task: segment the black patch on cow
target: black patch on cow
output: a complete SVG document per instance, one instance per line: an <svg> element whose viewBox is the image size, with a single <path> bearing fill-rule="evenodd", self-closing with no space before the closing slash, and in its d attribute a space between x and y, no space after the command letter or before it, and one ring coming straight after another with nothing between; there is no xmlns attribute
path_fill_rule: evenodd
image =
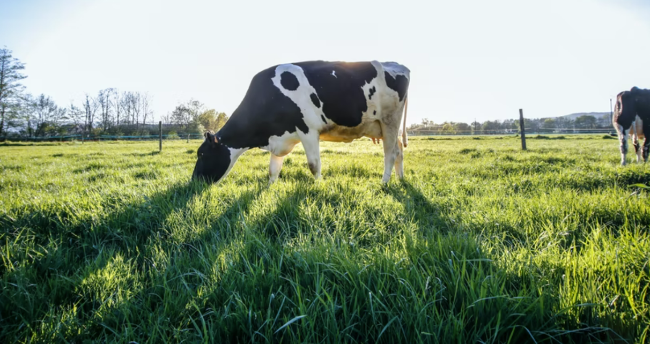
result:
<svg viewBox="0 0 650 344"><path fill-rule="evenodd" d="M385 72L385 77L387 86L398 93L400 101L402 101L407 91L409 84L409 80L403 75L399 75L399 73L395 79L389 72Z"/></svg>
<svg viewBox="0 0 650 344"><path fill-rule="evenodd" d="M322 102L322 109L327 118L338 125L350 127L355 127L361 123L363 113L368 110L366 97L362 87L377 77L377 72L374 66L369 62L354 62L350 63L336 62L310 61L310 62L295 63L302 68L311 86L315 88L318 97ZM336 77L332 76L332 71L335 71Z"/></svg>
<svg viewBox="0 0 650 344"><path fill-rule="evenodd" d="M324 123L327 124L326 118L322 115L321 114L321 118Z"/></svg>
<svg viewBox="0 0 650 344"><path fill-rule="evenodd" d="M286 71L281 74L281 84L284 88L288 90L293 91L297 90L300 85L298 80L295 75L287 71Z"/></svg>
<svg viewBox="0 0 650 344"><path fill-rule="evenodd" d="M373 115L376 115L376 110L374 110L373 113Z"/></svg>
<svg viewBox="0 0 650 344"><path fill-rule="evenodd" d="M318 97L315 93L311 93L310 98L314 105L318 108L320 108L320 101Z"/></svg>
<svg viewBox="0 0 650 344"><path fill-rule="evenodd" d="M270 136L281 136L286 132L293 133L298 129L305 133L309 133L309 129L304 121L300 108L289 98L282 94L281 90L273 84L272 79L275 75L275 67L271 67L254 76L244 98L231 117L217 135L221 143L233 148L251 148L268 146ZM282 73L283 80L286 73Z"/></svg>
<svg viewBox="0 0 650 344"><path fill-rule="evenodd" d="M369 90L369 95L368 99L371 100L374 93L376 93L376 89L374 86L370 89Z"/></svg>
<svg viewBox="0 0 650 344"><path fill-rule="evenodd" d="M622 126L625 131L629 130L631 126L634 121L637 114L637 103L635 98L634 89L631 91L624 91L618 94L615 109L613 121L618 124Z"/></svg>

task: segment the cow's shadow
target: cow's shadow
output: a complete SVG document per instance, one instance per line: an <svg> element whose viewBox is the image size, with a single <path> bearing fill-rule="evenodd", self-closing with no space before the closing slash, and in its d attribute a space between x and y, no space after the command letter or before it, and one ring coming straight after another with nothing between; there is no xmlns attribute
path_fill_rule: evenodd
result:
<svg viewBox="0 0 650 344"><path fill-rule="evenodd" d="M47 317L52 310L78 308L75 321L84 323L85 332L79 338L99 338L127 322L128 310L134 303L162 319L163 315L173 317L178 322L189 313L166 314L167 303L172 299L184 309L192 305L200 313L210 313L210 304L219 307L232 304L233 293L244 295L255 305L283 285L290 291L290 283L281 277L271 275L248 282L243 278L248 264L272 264L282 258L282 246L294 238L331 228L328 223L309 223L300 205L309 197L334 206L344 202L341 195L301 185L284 192L267 188L265 179L230 199L211 224L205 224L203 231L180 238L173 237L165 227L173 216L191 216L187 209L206 192L206 184L182 182L109 213L100 220L89 219L74 226L57 227L55 220L28 214L21 218L9 220L15 230L29 226L34 228L40 245L45 245L53 237L63 237L59 245L34 260L27 274L18 274L1 265L2 278L26 292L0 292L0 320L3 324L0 336L19 331L22 326L32 326ZM257 257L260 262L232 262L224 257L223 283L233 283L241 288L215 287L202 291L208 294L203 305L195 305L192 298L203 285L201 275L207 271L199 271L189 274L178 274L179 268L168 276L183 282L160 281L168 286L148 285L138 290L128 299L108 310L102 308L113 296L85 296L81 292L87 279L102 272L117 257L148 273L147 269L159 269L148 262L146 253L160 241L173 241L179 244L174 250L163 254L195 254L199 256L205 253L205 242L218 242L216 251L235 250L222 256ZM478 238L468 233L460 233L441 208L408 180L380 187L380 192L402 204L405 217L416 219L416 234L428 240L451 244L464 249L466 255L458 259L452 251L448 265L466 266L470 271L474 265L481 264L480 268L505 277L507 292L515 296L520 277L506 273L493 263L489 255L479 250ZM425 244L408 253L415 265L447 266L429 257ZM256 217L255 204L264 197L263 192L282 192L273 199L273 208ZM229 318L231 332L237 341L251 340L246 332L238 328L237 318ZM287 259L282 271L289 276L300 272L299 260ZM447 300L439 303L437 307L452 314L460 313L459 304ZM317 283L318 275L303 274L299 281L306 290ZM300 173L293 181L291 174L284 176L293 182L311 183L309 175ZM364 302L359 314L372 312ZM162 295L159 302L151 302L151 294ZM526 340L528 334L518 330L518 337ZM177 295L166 295L171 284ZM176 257L170 264L183 264L183 260ZM196 270L196 265L183 267L188 271ZM234 233L233 228L241 229L245 233ZM98 314L106 315L106 319L98 319ZM455 273L439 270L439 274ZM74 334L64 339L74 340ZM512 318L512 324L516 325L517 318ZM67 252L76 252L71 257ZM235 225L243 220L245 224ZM356 340L363 341L363 335Z"/></svg>
<svg viewBox="0 0 650 344"><path fill-rule="evenodd" d="M76 309L77 320L86 323L86 331L82 336L97 336L108 329L96 319L98 310L113 297L88 297L84 285L95 276L101 276L105 268L117 259L144 270L154 269L146 254L156 242L173 240L165 226L169 216L187 211L188 205L202 195L209 186L199 181L177 183L162 191L143 197L132 203L120 205L119 211L109 211L100 219L90 217L78 222L71 221L72 213L49 215L37 211L29 212L18 218L0 217L3 230L0 234L14 234L29 231L35 247L42 248L34 256L29 267L13 267L5 262L0 265L0 274L5 282L16 289L0 291L0 320L3 324L0 337L4 337L40 322L50 314L59 310ZM247 189L231 200L215 221L225 218L236 221L240 213L246 212L251 203L263 189L262 183ZM208 229L193 237L193 242L201 242L205 236L214 234ZM152 289L146 286L141 292L147 292ZM222 239L226 241L231 238L226 234Z"/></svg>

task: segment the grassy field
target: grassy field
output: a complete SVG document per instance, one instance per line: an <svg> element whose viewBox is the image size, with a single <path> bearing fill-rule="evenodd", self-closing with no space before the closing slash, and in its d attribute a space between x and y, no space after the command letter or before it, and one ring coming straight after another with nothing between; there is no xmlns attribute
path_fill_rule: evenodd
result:
<svg viewBox="0 0 650 344"><path fill-rule="evenodd" d="M300 146L286 159L279 182L268 188L268 153L256 149L245 154L222 184L209 186L189 181L200 142L165 142L162 154L157 152L157 142L124 143L0 144L0 342L84 342L88 340L128 343L228 342L547 343L649 342L650 338L650 237L650 204L647 190L633 184L650 182L650 166L635 164L619 167L618 141L598 136L530 138L527 152L520 151L517 137L439 138L412 137L405 153L405 181L382 186L383 149L367 140L346 144L322 143L323 180L314 182Z"/></svg>

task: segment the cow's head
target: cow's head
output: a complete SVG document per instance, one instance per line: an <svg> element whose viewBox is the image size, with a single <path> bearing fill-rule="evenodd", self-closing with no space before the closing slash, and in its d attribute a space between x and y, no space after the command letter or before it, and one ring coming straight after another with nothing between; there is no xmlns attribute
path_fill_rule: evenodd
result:
<svg viewBox="0 0 650 344"><path fill-rule="evenodd" d="M206 132L204 141L197 151L197 160L193 174L191 179L201 179L207 182L212 183L216 182L223 178L229 170L235 159L232 159L231 154L231 150L225 145L219 142L217 135L210 132Z"/></svg>

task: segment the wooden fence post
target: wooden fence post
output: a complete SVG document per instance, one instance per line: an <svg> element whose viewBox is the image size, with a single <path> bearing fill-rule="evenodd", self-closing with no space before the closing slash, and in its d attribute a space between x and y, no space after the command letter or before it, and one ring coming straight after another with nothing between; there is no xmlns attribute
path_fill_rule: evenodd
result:
<svg viewBox="0 0 650 344"><path fill-rule="evenodd" d="M189 143L190 138L190 134L188 134L187 137L187 143Z"/></svg>
<svg viewBox="0 0 650 344"><path fill-rule="evenodd" d="M159 121L159 150L161 153L162 149L162 121Z"/></svg>
<svg viewBox="0 0 650 344"><path fill-rule="evenodd" d="M520 117L520 130L521 138L522 150L526 150L525 128L524 122L523 111L522 109L519 109Z"/></svg>

